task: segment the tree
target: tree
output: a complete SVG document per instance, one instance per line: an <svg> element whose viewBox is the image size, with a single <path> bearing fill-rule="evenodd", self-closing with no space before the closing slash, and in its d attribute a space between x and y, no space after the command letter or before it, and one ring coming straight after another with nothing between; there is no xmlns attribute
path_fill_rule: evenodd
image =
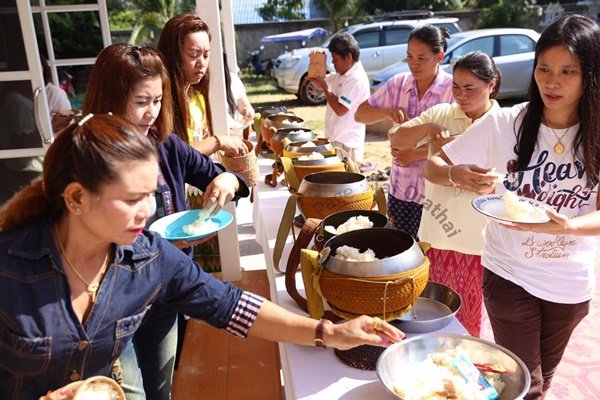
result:
<svg viewBox="0 0 600 400"><path fill-rule="evenodd" d="M267 0L263 6L257 8L256 10L264 21L278 21L287 20L304 19L305 15L302 11L304 4L304 0Z"/></svg>
<svg viewBox="0 0 600 400"><path fill-rule="evenodd" d="M482 10L480 22L477 24L477 28L513 27L531 28L535 26L536 17L538 10L536 0L512 0L508 1L502 0L498 0L496 3Z"/></svg>
<svg viewBox="0 0 600 400"><path fill-rule="evenodd" d="M333 27L333 31L335 32L342 28L348 20L350 20L364 14L365 8L366 0L316 0L317 5L323 10L331 20Z"/></svg>
<svg viewBox="0 0 600 400"><path fill-rule="evenodd" d="M152 1L140 0L131 0L133 7L140 11L140 16L133 29L129 42L131 44L139 44L154 43L159 36L162 28L169 19L181 13L193 11L195 6L195 0L156 0Z"/></svg>

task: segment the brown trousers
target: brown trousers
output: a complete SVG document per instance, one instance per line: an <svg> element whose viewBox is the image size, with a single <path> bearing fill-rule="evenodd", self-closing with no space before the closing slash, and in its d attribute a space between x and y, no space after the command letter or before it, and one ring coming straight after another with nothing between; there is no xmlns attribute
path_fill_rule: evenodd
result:
<svg viewBox="0 0 600 400"><path fill-rule="evenodd" d="M531 384L530 389L524 399L531 400L540 398L543 391L548 391L552 378L561 359L573 331L579 323L589 312L590 301L577 304L563 304L546 301L532 295L519 286L503 278L484 268L483 275L483 293L485 306L488 313L496 343L507 348L513 352L525 363L531 374Z"/></svg>

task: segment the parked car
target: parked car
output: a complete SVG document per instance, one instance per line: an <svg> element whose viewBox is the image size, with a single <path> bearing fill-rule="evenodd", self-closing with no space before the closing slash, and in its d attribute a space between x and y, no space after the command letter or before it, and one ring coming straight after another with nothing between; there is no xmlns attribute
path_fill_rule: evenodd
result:
<svg viewBox="0 0 600 400"><path fill-rule="evenodd" d="M457 59L470 52L478 50L490 55L494 60L502 74L502 81L498 98L523 98L527 96L533 66L535 46L540 35L535 30L515 28L493 28L460 32L452 35L444 58L441 63L441 67L448 72L452 73L452 66ZM377 72L371 81L371 92L375 91L385 84L390 78L399 73L410 71L405 59Z"/></svg>
<svg viewBox="0 0 600 400"><path fill-rule="evenodd" d="M428 16L424 18L386 20L353 25L338 31L350 33L356 38L361 50L360 59L370 80L375 73L405 57L408 38L411 31L416 27L426 24L431 24L446 28L452 34L460 31L457 18L433 17ZM307 79L309 60L309 54L315 48L304 48L281 54L275 61L272 72L276 85L286 91L297 95L304 104L311 105L321 104L325 101L323 93ZM334 71L330 55L327 49L330 38L321 45L328 55L328 69L330 73Z"/></svg>

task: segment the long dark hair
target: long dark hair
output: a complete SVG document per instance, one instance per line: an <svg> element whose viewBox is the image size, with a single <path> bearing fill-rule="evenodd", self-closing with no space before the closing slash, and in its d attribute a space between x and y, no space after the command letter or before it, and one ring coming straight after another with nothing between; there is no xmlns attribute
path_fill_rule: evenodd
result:
<svg viewBox="0 0 600 400"><path fill-rule="evenodd" d="M494 89L490 94L490 99L494 99L498 94L500 87L502 78L501 74L494 61L489 55L479 51L468 53L457 60L453 67L453 71L460 69L470 72L483 82L488 83L495 79L496 80Z"/></svg>
<svg viewBox="0 0 600 400"><path fill-rule="evenodd" d="M174 117L173 124L175 134L185 141L189 142L188 128L192 125L192 118L189 109L189 99L193 92L199 92L204 96L206 107L206 121L209 132L212 132L211 111L208 99L208 92L210 79L208 70L199 83L190 86L191 94L186 91L187 84L185 74L182 67L183 57L182 49L185 37L190 33L201 32L207 32L210 41L211 35L208 25L198 15L191 13L174 16L164 26L159 39L158 48L162 53L171 81Z"/></svg>
<svg viewBox="0 0 600 400"><path fill-rule="evenodd" d="M43 164L43 177L32 182L22 189L9 200L0 212L0 230L5 230L26 225L34 221L45 218L59 219L64 212L65 207L62 195L66 186L72 182L77 182L93 193L100 193L103 185L117 181L128 162L157 159L155 147L148 139L137 134L135 125L120 117L112 115L93 115L89 114L79 124L75 123L68 126L58 135L47 151Z"/></svg>
<svg viewBox="0 0 600 400"><path fill-rule="evenodd" d="M550 25L542 34L536 45L534 64L534 71L537 66L539 55L546 50L555 46L566 46L572 54L578 58L582 66L583 92L579 105L580 127L574 139L574 147L575 157L583 161L586 169L588 184L592 187L598 183L598 175L600 171L600 111L599 106L600 91L598 74L600 70L600 29L596 23L590 19L579 15L572 15L562 17ZM528 106L524 109L522 122L518 128L515 125L518 141L518 151L517 170L525 169L529 164L537 143L538 134L543 115L543 103L539 89L532 74L529 92L530 100Z"/></svg>
<svg viewBox="0 0 600 400"><path fill-rule="evenodd" d="M96 113L107 113L111 112L121 116L125 114L127 105L134 85L144 79L160 77L162 84L163 93L160 112L154 123L154 127L158 133L157 140L162 142L171 133L173 117L170 80L166 68L158 51L148 47L133 46L123 43L118 43L107 46L100 52L92 69L83 105L83 114Z"/></svg>

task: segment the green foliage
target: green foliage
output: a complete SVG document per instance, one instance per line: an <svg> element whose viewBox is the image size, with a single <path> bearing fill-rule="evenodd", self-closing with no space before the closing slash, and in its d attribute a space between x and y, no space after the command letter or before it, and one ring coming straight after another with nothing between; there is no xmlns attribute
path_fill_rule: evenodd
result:
<svg viewBox="0 0 600 400"><path fill-rule="evenodd" d="M304 19L305 15L302 11L304 4L303 0L267 0L263 6L257 8L256 10L264 21L274 21L289 20Z"/></svg>
<svg viewBox="0 0 600 400"><path fill-rule="evenodd" d="M322 8L331 20L334 33L344 26L345 22L353 19L365 13L365 7L367 0L317 0L317 4Z"/></svg>
<svg viewBox="0 0 600 400"><path fill-rule="evenodd" d="M118 30L131 29L135 24L138 19L138 17L133 10L122 10L108 15L109 17L110 30Z"/></svg>
<svg viewBox="0 0 600 400"><path fill-rule="evenodd" d="M479 23L477 24L477 28L513 27L530 28L534 27L537 10L537 5L536 0L499 0L494 4L487 8L483 9Z"/></svg>

